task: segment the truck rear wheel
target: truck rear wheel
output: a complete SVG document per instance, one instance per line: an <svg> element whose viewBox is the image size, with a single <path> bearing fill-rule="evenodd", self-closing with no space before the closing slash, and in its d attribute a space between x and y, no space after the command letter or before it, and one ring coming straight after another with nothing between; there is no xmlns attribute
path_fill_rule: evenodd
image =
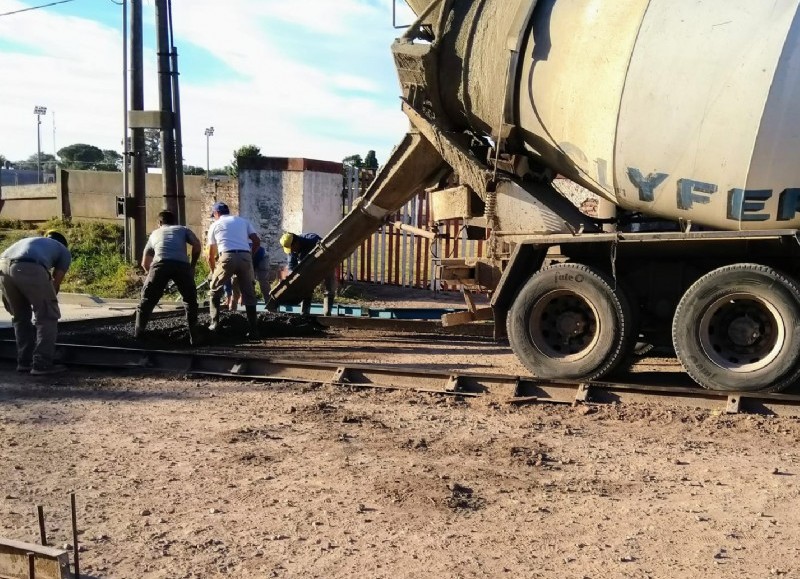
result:
<svg viewBox="0 0 800 579"><path fill-rule="evenodd" d="M630 307L622 289L615 286L613 279L597 269L579 264L559 264L541 270L533 275L517 296L509 312L507 324L508 334L512 349L525 366L536 376L548 378L591 380L600 377L614 368L630 348L630 343L635 334Z"/></svg>
<svg viewBox="0 0 800 579"><path fill-rule="evenodd" d="M672 337L677 356L687 373L703 387L712 390L777 392L795 383L800 375L800 293L795 281L770 267L754 264L735 264L714 270L702 277L687 290L679 303L673 320Z"/></svg>

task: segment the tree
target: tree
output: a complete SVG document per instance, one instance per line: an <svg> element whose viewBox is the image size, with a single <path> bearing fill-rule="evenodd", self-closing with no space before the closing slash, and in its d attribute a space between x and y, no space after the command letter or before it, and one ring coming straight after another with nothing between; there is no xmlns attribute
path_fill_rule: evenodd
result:
<svg viewBox="0 0 800 579"><path fill-rule="evenodd" d="M58 153L64 167L69 169L90 170L96 170L96 165L103 162L104 158L104 154L102 150L95 146L82 143L77 143L61 148Z"/></svg>
<svg viewBox="0 0 800 579"><path fill-rule="evenodd" d="M39 160L41 164L41 169L43 173L54 173L58 165L56 159L52 154L42 153L39 156ZM33 170L37 170L37 154L33 154L25 160L13 163L18 169Z"/></svg>
<svg viewBox="0 0 800 579"><path fill-rule="evenodd" d="M344 158L342 162L344 164L359 168L364 167L364 162L359 154L355 154Z"/></svg>
<svg viewBox="0 0 800 579"><path fill-rule="evenodd" d="M122 164L123 156L116 151L108 149L103 149L103 160L100 164L96 165L96 170L101 171L122 171Z"/></svg>
<svg viewBox="0 0 800 579"><path fill-rule="evenodd" d="M379 164L376 156L376 152L373 150L369 150L364 160L363 165L364 168L369 169L378 170Z"/></svg>
<svg viewBox="0 0 800 579"><path fill-rule="evenodd" d="M230 171L230 176L238 176L239 172L239 167L242 161L256 160L262 158L260 147L253 145L245 145L234 151L234 159Z"/></svg>
<svg viewBox="0 0 800 579"><path fill-rule="evenodd" d="M145 165L148 167L161 167L161 157L160 146L161 140L160 131L157 129L144 129L145 147Z"/></svg>

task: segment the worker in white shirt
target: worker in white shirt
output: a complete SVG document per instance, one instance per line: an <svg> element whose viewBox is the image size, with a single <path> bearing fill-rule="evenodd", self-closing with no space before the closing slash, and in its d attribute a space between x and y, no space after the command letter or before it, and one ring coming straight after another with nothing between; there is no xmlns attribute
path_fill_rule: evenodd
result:
<svg viewBox="0 0 800 579"><path fill-rule="evenodd" d="M210 307L211 323L209 328L212 332L217 329L221 300L226 282L236 275L238 279L250 329L247 337L258 340L258 321L256 307L257 300L254 285L254 275L252 255L260 247L260 239L253 226L247 219L230 215L230 211L226 203L218 202L213 205L211 215L214 220L208 231L208 241L209 247L208 256L209 264L212 275L210 284L211 300Z"/></svg>

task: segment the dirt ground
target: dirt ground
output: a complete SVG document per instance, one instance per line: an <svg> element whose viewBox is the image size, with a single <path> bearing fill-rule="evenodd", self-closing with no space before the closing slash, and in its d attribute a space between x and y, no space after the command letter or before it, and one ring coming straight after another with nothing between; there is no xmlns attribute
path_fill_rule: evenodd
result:
<svg viewBox="0 0 800 579"><path fill-rule="evenodd" d="M728 416L667 404L612 406L509 406L488 397L464 401L421 394L351 391L330 387L75 370L52 379L17 375L8 362L0 365L0 537L33 542L38 538L35 505L44 505L50 542L60 547L70 541L69 492L77 494L84 578L326 577L522 577L569 578L800 577L800 510L795 508L800 494L800 419L759 416ZM314 328L306 334L270 335L260 344L236 346L266 355L515 373L522 370L506 346L482 339L371 333L337 330L321 334ZM669 360L649 360L646 368L676 369Z"/></svg>
<svg viewBox="0 0 800 579"><path fill-rule="evenodd" d="M38 537L34 505L44 504L51 542L60 546L69 539L69 491L77 492L83 571L90 577L157 578L230 577L737 577L800 576L800 513L797 509L800 425L796 419L716 415L666 406L597 407L531 406L521 408L400 393L348 392L326 387L154 377L68 374L50 381L19 376L5 365L0 390L0 535L33 542Z"/></svg>

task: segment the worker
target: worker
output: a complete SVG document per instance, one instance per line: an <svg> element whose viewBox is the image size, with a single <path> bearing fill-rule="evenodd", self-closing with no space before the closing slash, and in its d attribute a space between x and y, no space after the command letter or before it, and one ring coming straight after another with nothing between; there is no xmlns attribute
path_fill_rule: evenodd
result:
<svg viewBox="0 0 800 579"><path fill-rule="evenodd" d="M255 280L259 286L266 304L270 292L269 273L270 275L269 261L266 250L262 245L253 255L254 265L254 272Z"/></svg>
<svg viewBox="0 0 800 579"><path fill-rule="evenodd" d="M306 233L300 235L288 232L285 232L280 239L280 243L284 251L288 256L288 271L292 272L297 266L317 245L321 241L321 237L314 233Z"/></svg>
<svg viewBox="0 0 800 579"><path fill-rule="evenodd" d="M256 307L257 301L254 286L253 254L260 246L260 238L251 223L242 217L230 215L230 211L226 203L218 202L212 206L211 216L214 220L208 232L209 251L208 256L212 277L210 287L211 297L210 310L211 318L210 331L216 331L219 321L220 304L225 283L235 275L238 277L241 294L250 328L248 336L252 339L258 339L258 321Z"/></svg>
<svg viewBox="0 0 800 579"><path fill-rule="evenodd" d="M49 230L41 237L29 237L16 242L0 255L0 286L4 306L11 315L15 334L17 351L17 371L38 375L54 374L66 370L65 366L54 363L57 334L57 323L60 318L60 311L57 297L61 283L71 264L71 257L66 238L59 231ZM35 328L31 317L35 315Z"/></svg>
<svg viewBox="0 0 800 579"><path fill-rule="evenodd" d="M289 232L284 232L280 239L280 243L284 251L288 256L288 273L293 272L304 258L313 251L322 239L318 234L314 233L296 234ZM324 279L325 295L325 302L324 309L326 315L329 315L332 306L334 291L334 275L332 273ZM310 312L310 297L302 301L302 310L305 315Z"/></svg>
<svg viewBox="0 0 800 579"><path fill-rule="evenodd" d="M241 300L241 294L239 286L238 277L234 276L224 284L224 296L225 298L221 305L222 309L230 311L237 311Z"/></svg>
<svg viewBox="0 0 800 579"><path fill-rule="evenodd" d="M197 325L198 309L197 292L194 279L195 267L202 251L202 244L192 230L176 223L175 215L170 211L165 210L158 214L159 227L152 232L144 249L141 265L147 274L136 315L134 336L138 339L142 337L152 312L164 293L168 283L172 280L182 297L191 344L196 345L198 341ZM191 245L191 261L187 255L186 245Z"/></svg>

